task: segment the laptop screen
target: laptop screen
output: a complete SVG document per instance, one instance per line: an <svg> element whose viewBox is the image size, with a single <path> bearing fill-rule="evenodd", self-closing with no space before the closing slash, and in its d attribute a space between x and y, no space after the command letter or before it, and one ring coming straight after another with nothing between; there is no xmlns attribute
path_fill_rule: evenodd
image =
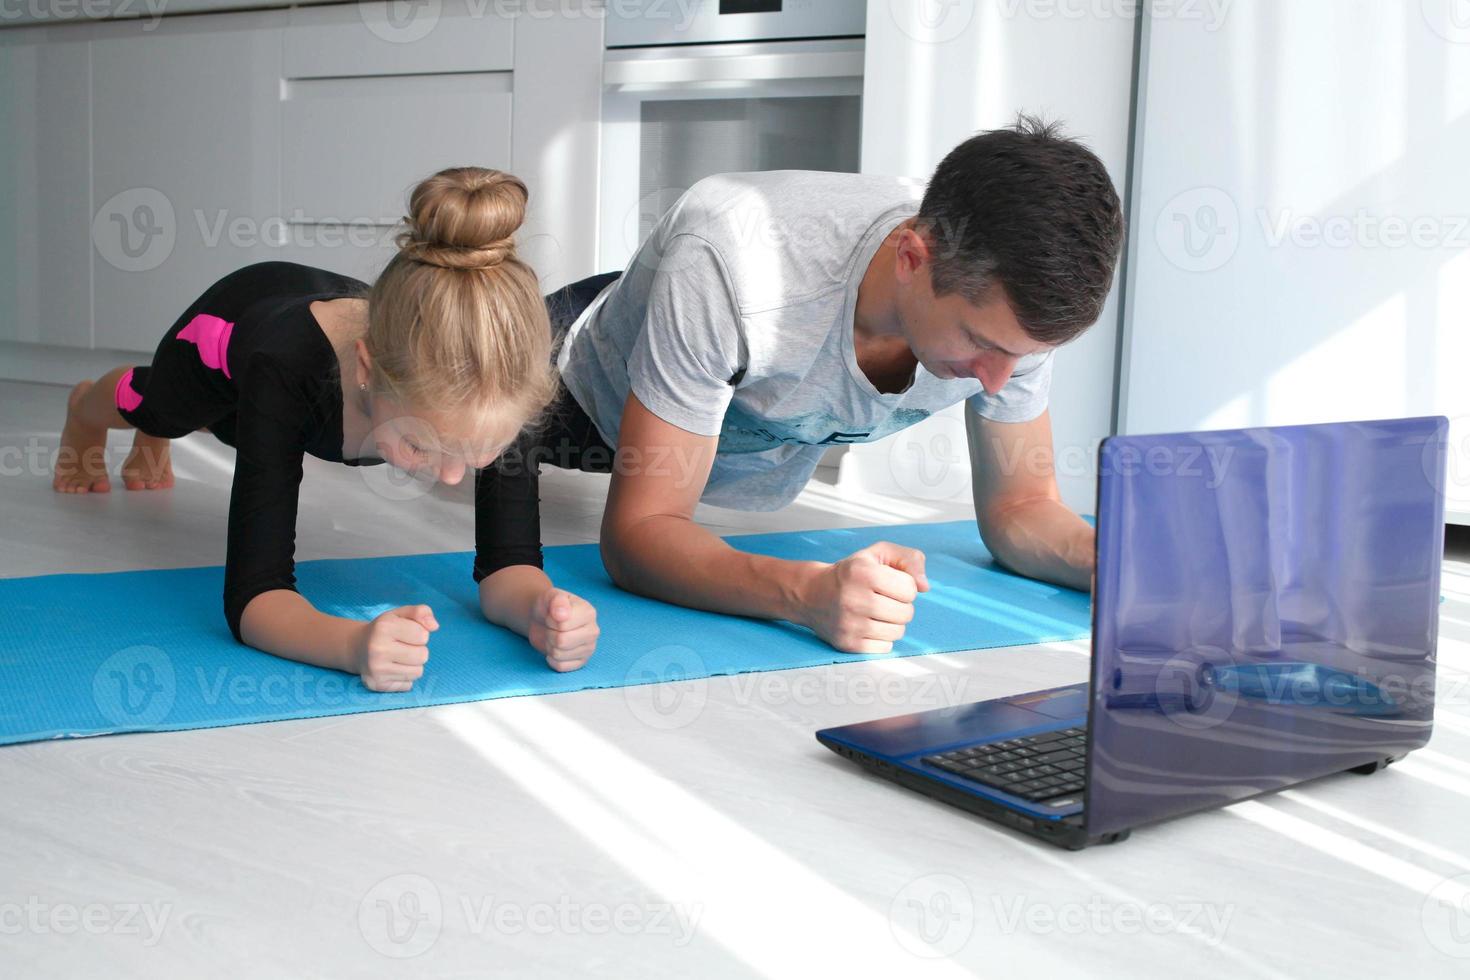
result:
<svg viewBox="0 0 1470 980"><path fill-rule="evenodd" d="M1239 799L1403 753L1428 741L1432 721L1443 536L1447 420L1437 417L1105 439L1100 451L1087 831L1100 834Z"/></svg>

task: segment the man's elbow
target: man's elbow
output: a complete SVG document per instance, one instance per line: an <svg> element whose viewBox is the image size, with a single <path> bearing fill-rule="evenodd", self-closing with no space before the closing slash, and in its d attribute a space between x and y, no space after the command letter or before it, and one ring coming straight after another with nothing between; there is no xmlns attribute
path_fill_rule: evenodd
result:
<svg viewBox="0 0 1470 980"><path fill-rule="evenodd" d="M1055 502L1049 494L1036 494L1024 497L1015 496L996 500L984 507L976 507L977 525L981 540L994 559L1002 565L1013 570L1016 564L1012 559L1013 545L1027 509L1041 502Z"/></svg>
<svg viewBox="0 0 1470 980"><path fill-rule="evenodd" d="M999 524L991 517L977 513L977 527L981 541L987 551L995 561L1008 569L1011 565L1007 559L1007 539Z"/></svg>
<svg viewBox="0 0 1470 980"><path fill-rule="evenodd" d="M613 519L606 514L600 530L599 545L600 555L606 572L615 585L625 590L633 591L633 573L636 563L631 548L632 534L627 522Z"/></svg>

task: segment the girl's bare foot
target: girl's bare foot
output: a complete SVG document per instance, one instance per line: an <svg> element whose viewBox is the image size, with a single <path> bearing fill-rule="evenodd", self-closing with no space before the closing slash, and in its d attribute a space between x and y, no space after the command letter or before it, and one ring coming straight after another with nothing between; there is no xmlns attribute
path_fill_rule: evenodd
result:
<svg viewBox="0 0 1470 980"><path fill-rule="evenodd" d="M160 489L169 488L174 485L174 477L171 466L170 449L170 440L151 436L136 430L133 446L120 471L125 486L127 490Z"/></svg>
<svg viewBox="0 0 1470 980"><path fill-rule="evenodd" d="M93 385L93 381L82 381L73 388L68 400L68 414L62 433L53 478L53 490L66 493L109 492L110 486L105 457L107 428L87 425L80 419L79 404Z"/></svg>

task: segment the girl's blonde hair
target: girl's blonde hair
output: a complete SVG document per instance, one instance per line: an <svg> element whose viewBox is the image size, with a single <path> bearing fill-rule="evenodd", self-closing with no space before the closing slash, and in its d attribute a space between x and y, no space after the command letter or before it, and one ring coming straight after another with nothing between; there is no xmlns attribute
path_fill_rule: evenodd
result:
<svg viewBox="0 0 1470 980"><path fill-rule="evenodd" d="M536 420L557 394L557 375L551 359L551 333L548 315L535 272L517 256L513 236L523 222L529 193L523 182L511 174L473 166L445 169L421 182L410 195L407 230L397 237L398 251L370 289L365 343L371 360L371 389L419 412L463 417L472 425L490 414L516 428Z"/></svg>

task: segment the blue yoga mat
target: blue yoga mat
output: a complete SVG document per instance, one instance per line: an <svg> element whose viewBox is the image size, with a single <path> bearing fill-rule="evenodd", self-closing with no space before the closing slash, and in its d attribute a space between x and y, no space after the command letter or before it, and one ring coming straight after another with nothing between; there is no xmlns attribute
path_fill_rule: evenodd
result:
<svg viewBox="0 0 1470 980"><path fill-rule="evenodd" d="M442 627L432 636L426 673L410 692L383 694L368 691L355 676L282 660L237 644L226 629L221 607L221 567L94 574L71 574L0 580L0 744L135 731L166 731L362 712L818 665L852 660L799 626L696 611L631 595L610 584L595 545L547 547L544 564L553 581L596 604L602 631L597 652L582 670L555 673L522 637L486 622L478 608L469 553L301 562L297 567L298 587L320 610L363 620L405 603L430 603ZM881 539L924 550L931 590L917 599L915 617L891 657L1081 638L1089 632L1089 595L1006 574L993 564L971 521L738 536L730 541L742 550L786 558L834 561Z"/></svg>

